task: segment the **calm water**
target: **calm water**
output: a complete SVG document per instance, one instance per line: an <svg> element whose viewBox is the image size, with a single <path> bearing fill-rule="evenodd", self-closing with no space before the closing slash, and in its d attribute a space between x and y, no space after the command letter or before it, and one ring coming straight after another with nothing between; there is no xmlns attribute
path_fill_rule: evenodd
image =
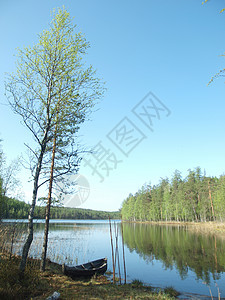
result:
<svg viewBox="0 0 225 300"><path fill-rule="evenodd" d="M219 238L212 235L202 235L188 230L184 227L161 226L142 224L123 224L126 263L127 269L128 281L135 279L141 280L145 283L157 287L161 287L172 286L179 291L183 293L193 293L210 296L210 289L214 297L218 297L218 286L222 297L225 297L225 240ZM103 257L108 257L108 270L112 270L111 247L108 221L91 221L87 220L57 221L51 220L49 238L48 257L53 261L70 265L78 264ZM35 234L30 253L32 257L40 257L43 234L44 224L40 222L35 224ZM117 221L119 236L120 261L122 262L121 223ZM21 252L21 245L16 244L13 251ZM115 225L113 221L113 234ZM201 296L196 296L197 300Z"/></svg>

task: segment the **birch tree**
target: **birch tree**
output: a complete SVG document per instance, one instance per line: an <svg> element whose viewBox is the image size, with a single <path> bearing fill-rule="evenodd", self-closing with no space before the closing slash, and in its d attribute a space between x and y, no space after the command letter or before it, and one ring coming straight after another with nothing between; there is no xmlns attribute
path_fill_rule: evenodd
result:
<svg viewBox="0 0 225 300"><path fill-rule="evenodd" d="M20 115L24 124L30 131L34 139L34 143L26 145L29 149L32 160L33 189L32 200L28 221L28 235L24 245L20 267L20 272L24 272L29 249L33 239L33 219L38 190L46 182L46 174L52 170L46 171L44 162L49 160L49 154L54 147L55 131L57 125L60 133L57 143L63 143L62 137L69 137L73 136L79 128L79 124L85 121L91 109L98 99L103 95L104 91L103 85L97 77L91 65L87 67L83 59L89 47L89 44L81 33L76 32L76 28L73 24L68 12L64 8L53 11L53 19L48 30L44 30L39 36L39 40L37 44L31 47L27 47L22 50L18 50L18 54L16 72L8 75L6 86L6 93L9 103L16 114ZM57 178L66 171L62 169L58 169L58 174L53 175ZM55 153L55 155L64 155L59 153ZM68 138L67 143L64 147L68 146Z"/></svg>

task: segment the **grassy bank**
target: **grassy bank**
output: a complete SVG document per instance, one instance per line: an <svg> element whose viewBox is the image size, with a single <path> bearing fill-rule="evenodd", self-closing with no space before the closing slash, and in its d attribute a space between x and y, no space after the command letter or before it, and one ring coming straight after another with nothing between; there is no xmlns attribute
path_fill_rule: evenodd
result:
<svg viewBox="0 0 225 300"><path fill-rule="evenodd" d="M165 299L167 300L174 299L175 291L169 288L164 292L150 287L143 286L141 282L135 280L132 284L120 285L113 284L106 276L101 276L87 280L73 280L62 273L60 265L47 261L46 272L42 273L39 270L40 260L29 259L23 280L19 275L18 269L20 258L14 255L10 260L9 255L0 253L0 299L18 299L16 300L25 299L45 299L50 296L56 291L60 293L60 299L154 299L158 300Z"/></svg>
<svg viewBox="0 0 225 300"><path fill-rule="evenodd" d="M204 234L208 234L208 233L212 234L216 234L223 235L225 236L225 223L217 222L203 222L199 223L187 223L188 229L193 230L200 232Z"/></svg>

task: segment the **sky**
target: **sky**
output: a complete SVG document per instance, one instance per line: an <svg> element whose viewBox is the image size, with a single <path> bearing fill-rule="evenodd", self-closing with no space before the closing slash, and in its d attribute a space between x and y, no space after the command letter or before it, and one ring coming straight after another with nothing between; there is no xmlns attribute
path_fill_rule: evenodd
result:
<svg viewBox="0 0 225 300"><path fill-rule="evenodd" d="M96 106L89 121L83 124L80 130L78 141L88 149L95 149L94 154L84 157L78 175L70 180L77 180L77 192L73 197L65 199L65 205L70 206L110 211L119 209L128 195L136 192L145 184L159 184L160 178L171 177L176 169L180 170L184 178L189 170L199 166L210 176L219 176L224 174L224 157L225 143L224 134L225 122L224 79L221 77L208 84L213 75L224 68L225 41L224 36L225 13L219 13L224 4L222 0L212 0L202 6L202 0L164 0L120 1L86 0L82 1L72 0L20 0L0 0L0 34L1 38L0 57L0 138L3 139L2 146L9 162L22 154L26 157L26 148L24 143L33 143L30 133L20 122L20 118L11 111L5 96L4 82L6 77L5 73L15 71L16 49L34 45L38 40L38 34L49 27L53 9L64 5L76 25L76 29L84 34L91 46L85 59L88 64L92 64L99 78L106 82L107 90L103 98ZM31 202L32 183L28 183L29 170L22 169L19 175L23 189L25 202Z"/></svg>

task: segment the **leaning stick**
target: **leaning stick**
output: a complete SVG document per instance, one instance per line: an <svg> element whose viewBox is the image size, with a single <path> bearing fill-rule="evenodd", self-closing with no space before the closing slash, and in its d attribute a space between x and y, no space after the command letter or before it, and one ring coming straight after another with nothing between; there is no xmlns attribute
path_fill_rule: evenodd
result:
<svg viewBox="0 0 225 300"><path fill-rule="evenodd" d="M121 229L122 241L123 255L124 270L124 282L126 285L126 271L125 256L124 245L123 230L123 225L121 220Z"/></svg>
<svg viewBox="0 0 225 300"><path fill-rule="evenodd" d="M118 241L118 224L117 226L115 225L117 230L115 231L117 231L116 234L116 246L117 254L118 258L117 256L118 262L118 267L119 275L120 285L121 283L121 279L120 264L119 256Z"/></svg>
<svg viewBox="0 0 225 300"><path fill-rule="evenodd" d="M113 271L113 283L115 283L115 269L114 260L114 256L113 243L112 234L111 221L109 216L109 221L110 231L111 243L112 253L112 257Z"/></svg>

